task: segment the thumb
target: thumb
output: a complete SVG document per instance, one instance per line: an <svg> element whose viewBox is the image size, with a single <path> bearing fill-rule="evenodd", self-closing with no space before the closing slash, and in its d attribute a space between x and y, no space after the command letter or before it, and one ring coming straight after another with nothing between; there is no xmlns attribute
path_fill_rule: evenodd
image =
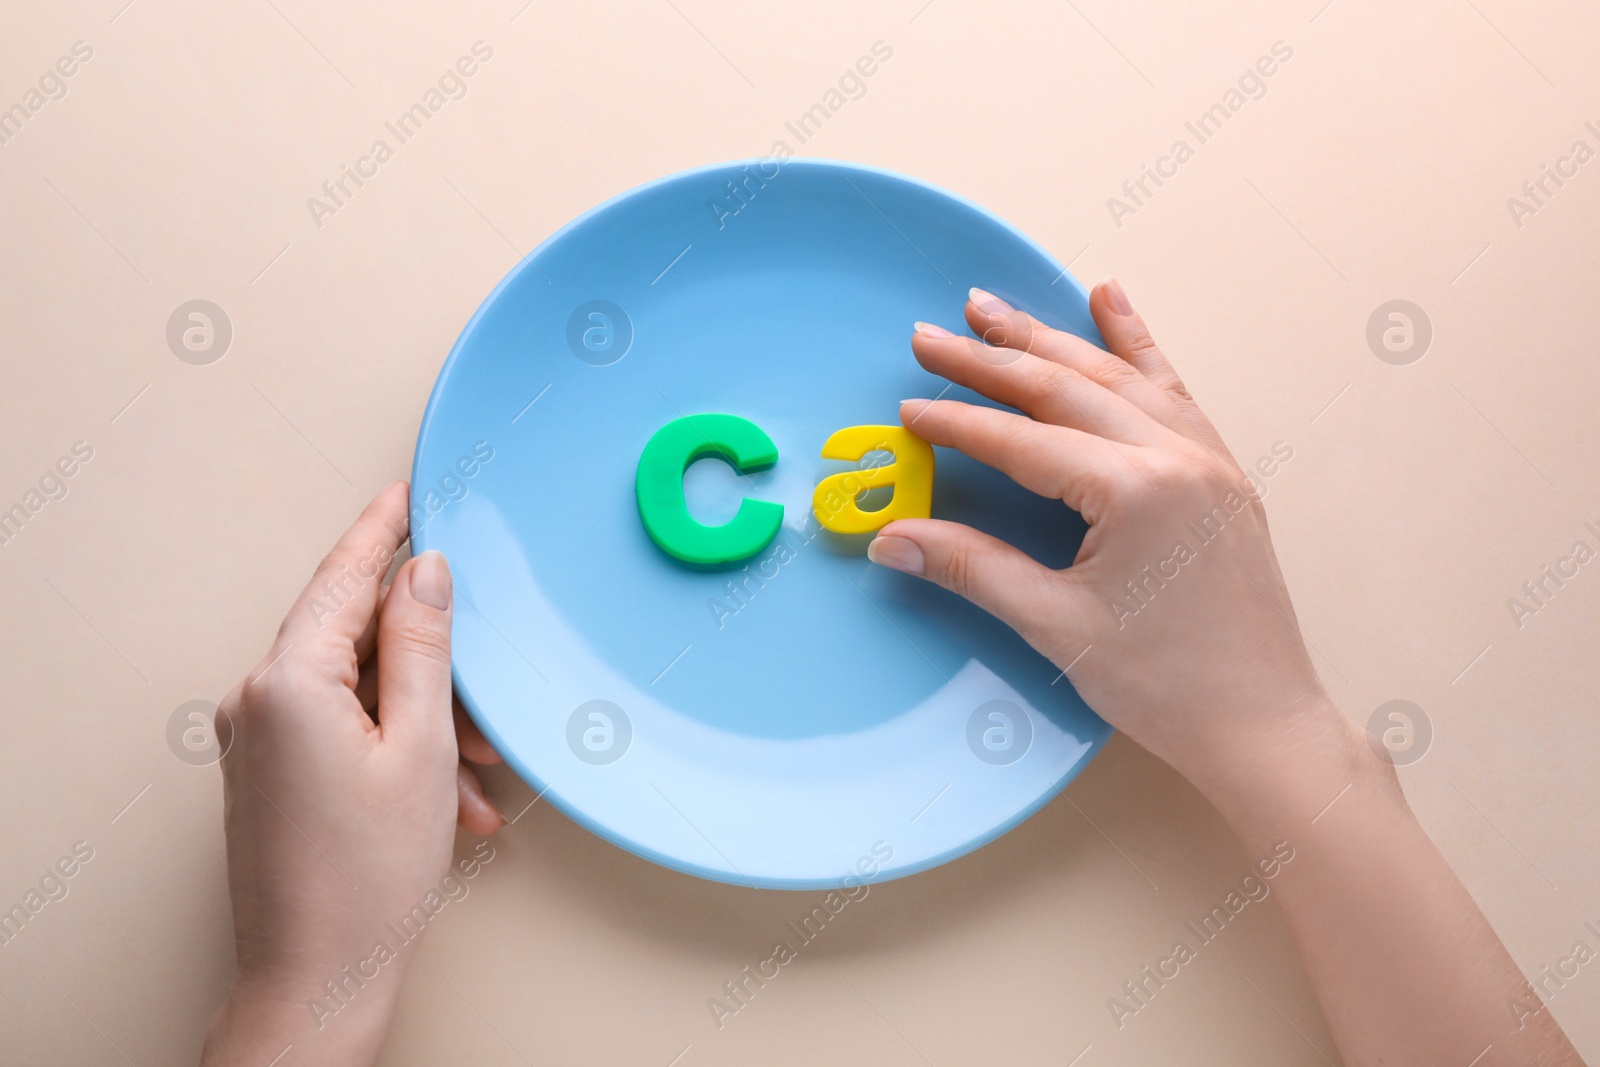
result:
<svg viewBox="0 0 1600 1067"><path fill-rule="evenodd" d="M1004 622L1032 642L1043 635L1054 605L1058 603L1062 576L1006 542L959 523L930 519L906 519L888 523L868 546L867 555L872 562L925 579L967 599Z"/></svg>
<svg viewBox="0 0 1600 1067"><path fill-rule="evenodd" d="M378 628L379 716L384 733L406 737L439 735L451 738L451 753L454 760L451 665L452 583L448 565L441 552L430 550L407 561L399 570L384 602Z"/></svg>

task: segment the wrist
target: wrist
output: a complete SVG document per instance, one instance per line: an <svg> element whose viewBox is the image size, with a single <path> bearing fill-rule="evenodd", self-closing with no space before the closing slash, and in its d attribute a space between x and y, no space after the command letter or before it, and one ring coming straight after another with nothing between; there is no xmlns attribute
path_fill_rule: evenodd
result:
<svg viewBox="0 0 1600 1067"><path fill-rule="evenodd" d="M1213 771L1190 776L1240 838L1253 849L1302 836L1351 792L1406 805L1391 764L1374 751L1363 732L1320 691L1292 703L1286 714L1273 716L1271 728L1259 729L1231 749L1225 764L1216 760Z"/></svg>

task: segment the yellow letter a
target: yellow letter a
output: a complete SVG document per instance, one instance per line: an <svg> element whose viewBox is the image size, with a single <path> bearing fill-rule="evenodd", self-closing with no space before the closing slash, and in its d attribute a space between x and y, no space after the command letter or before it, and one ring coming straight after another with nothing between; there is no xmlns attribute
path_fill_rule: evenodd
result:
<svg viewBox="0 0 1600 1067"><path fill-rule="evenodd" d="M934 471L933 447L901 426L865 426L844 427L829 437L820 453L824 459L857 460L872 451L888 451L895 457L892 463L834 474L817 483L812 507L823 527L840 534L870 533L897 519L930 516ZM887 505L876 511L861 511L856 498L869 489L892 485L894 494Z"/></svg>

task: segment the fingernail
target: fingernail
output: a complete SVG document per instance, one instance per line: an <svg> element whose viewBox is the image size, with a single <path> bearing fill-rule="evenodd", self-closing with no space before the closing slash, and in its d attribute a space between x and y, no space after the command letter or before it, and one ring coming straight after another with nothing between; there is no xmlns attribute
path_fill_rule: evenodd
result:
<svg viewBox="0 0 1600 1067"><path fill-rule="evenodd" d="M916 576L924 575L925 562L923 552L917 543L907 538L892 536L878 536L868 545L867 556L871 562Z"/></svg>
<svg viewBox="0 0 1600 1067"><path fill-rule="evenodd" d="M452 582L447 562L441 553L436 550L428 550L417 557L410 576L411 592L416 599L440 611L447 611L450 606L452 591Z"/></svg>
<svg viewBox="0 0 1600 1067"><path fill-rule="evenodd" d="M974 287L969 290L969 300L978 308L987 313L994 314L1010 312L1014 310L1007 302L982 289Z"/></svg>
<svg viewBox="0 0 1600 1067"><path fill-rule="evenodd" d="M940 326L925 322L919 321L914 324L915 332L928 336L938 338L945 338L953 336L952 332Z"/></svg>
<svg viewBox="0 0 1600 1067"><path fill-rule="evenodd" d="M1114 277L1107 277L1102 283L1110 310L1119 315L1126 316L1132 314L1132 308L1119 282Z"/></svg>

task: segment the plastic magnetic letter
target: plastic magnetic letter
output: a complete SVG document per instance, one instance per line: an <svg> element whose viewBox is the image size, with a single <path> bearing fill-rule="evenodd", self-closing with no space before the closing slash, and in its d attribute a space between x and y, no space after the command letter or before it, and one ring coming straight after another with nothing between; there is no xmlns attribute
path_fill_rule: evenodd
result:
<svg viewBox="0 0 1600 1067"><path fill-rule="evenodd" d="M753 557L774 539L780 527L784 510L781 504L744 497L734 518L720 526L704 526L690 515L683 488L683 473L697 459L714 456L722 459L742 474L773 466L779 455L771 437L749 420L728 414L703 414L680 418L664 426L652 436L641 454L636 475L636 499L641 520L651 540L667 554L689 563L711 566Z"/></svg>
<svg viewBox="0 0 1600 1067"><path fill-rule="evenodd" d="M886 451L894 454L894 462L834 474L818 482L813 499L813 509L823 527L840 534L870 533L897 519L930 516L935 462L933 447L901 426L865 426L845 427L829 437L820 453L824 459L859 460L872 451ZM892 485L893 494L888 504L879 510L863 511L856 498L869 489Z"/></svg>

